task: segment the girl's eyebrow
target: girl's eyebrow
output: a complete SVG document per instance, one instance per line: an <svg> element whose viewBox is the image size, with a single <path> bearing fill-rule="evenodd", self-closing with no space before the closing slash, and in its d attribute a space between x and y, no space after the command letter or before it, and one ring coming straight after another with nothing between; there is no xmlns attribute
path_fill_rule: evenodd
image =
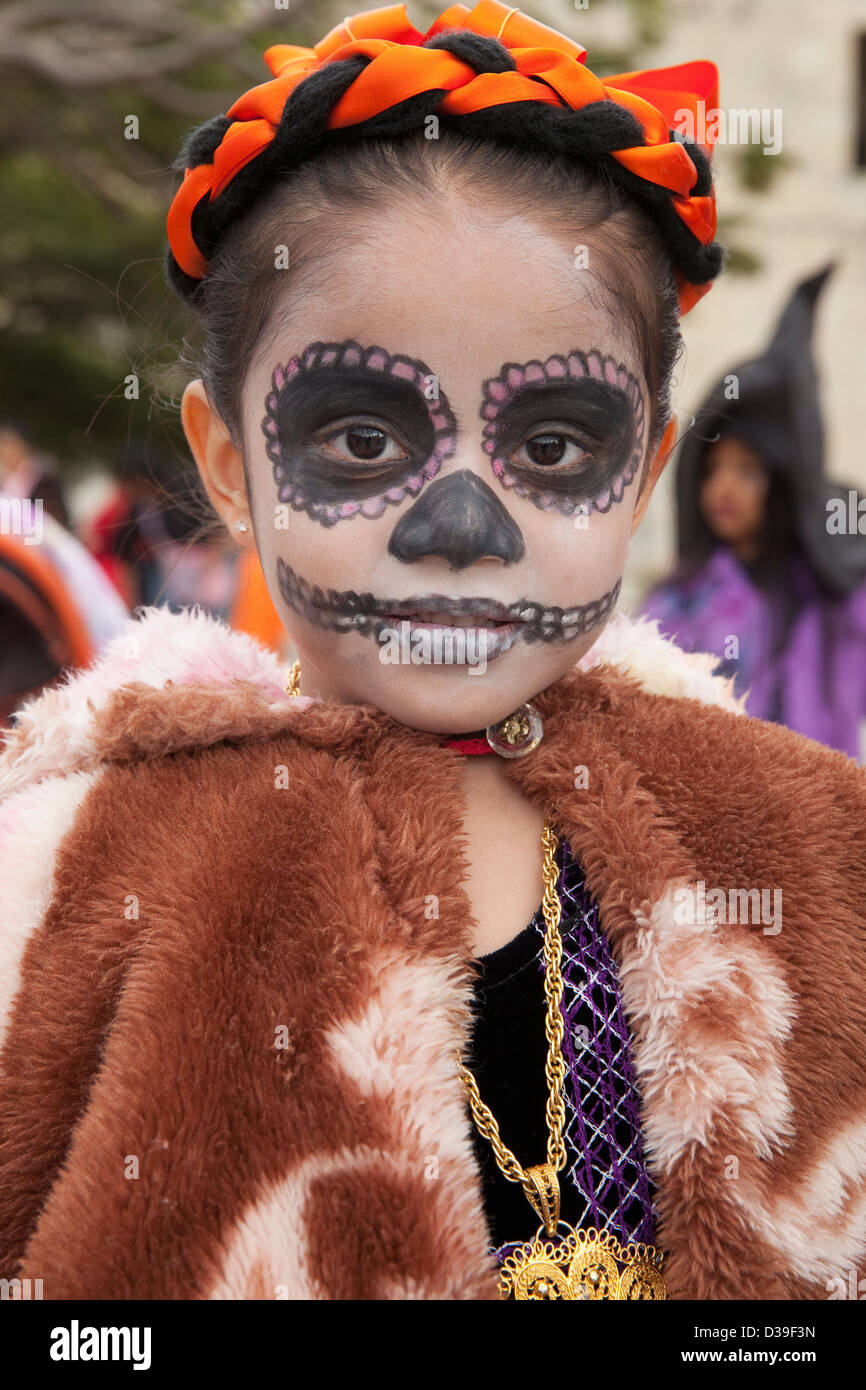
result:
<svg viewBox="0 0 866 1390"><path fill-rule="evenodd" d="M321 413L323 425L337 414L362 409L361 394L369 401L372 408L382 403L395 410L408 410L420 422L419 405L427 418L436 408L438 397L430 397L421 386L421 381L434 381L439 392L439 377L423 370L423 362L379 347L363 349L355 340L350 340L360 351L380 353L390 364L385 370L361 362L329 361L314 363L275 390L272 383L270 400L276 405L285 398L300 399L304 411L313 413L305 428L318 428L315 416ZM521 422L537 415L539 407L552 413L558 407L571 411L579 405L585 427L603 435L619 434L632 423L637 413L635 397L640 389L632 373L626 372L626 388L597 376L561 376L530 380L509 388L509 396L497 403L493 419L486 412L489 387L500 378L485 378L482 383L483 401L481 411L490 429L518 428ZM349 395L358 392L358 399L335 400L339 390Z"/></svg>
<svg viewBox="0 0 866 1390"><path fill-rule="evenodd" d="M540 404L548 412L558 404L567 408L579 404L587 415L594 417L593 422L600 430L613 432L633 420L636 413L635 407L627 391L603 381L588 378L565 379L526 383L514 389L513 394L498 406L496 420L498 425L506 421L511 425L515 418L537 413L534 407Z"/></svg>
<svg viewBox="0 0 866 1390"><path fill-rule="evenodd" d="M313 404L326 403L338 405L334 398L334 377L339 378L343 388L356 388L368 394L371 390L395 403L425 401L424 393L413 381L360 365L334 363L321 365L284 383L278 390L278 394L307 395Z"/></svg>
<svg viewBox="0 0 866 1390"><path fill-rule="evenodd" d="M393 353L380 344L364 345L353 337L338 341L314 340L291 356L285 366L278 365L275 369L273 380L275 387L282 387L284 383L325 372L355 372L362 377L369 373L378 378L412 383L419 391L430 379L437 379L423 360L401 353Z"/></svg>
<svg viewBox="0 0 866 1390"><path fill-rule="evenodd" d="M511 401L533 394L548 394L560 392L570 395L582 395L591 397L599 395L618 400L628 399L626 391L605 381L592 378L564 378L537 382L527 382L514 389ZM505 401L503 408L511 402Z"/></svg>

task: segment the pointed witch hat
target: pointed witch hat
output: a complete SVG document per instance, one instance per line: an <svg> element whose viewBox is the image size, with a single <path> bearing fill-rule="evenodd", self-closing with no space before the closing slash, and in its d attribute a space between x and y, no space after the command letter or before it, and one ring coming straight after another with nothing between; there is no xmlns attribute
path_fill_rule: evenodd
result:
<svg viewBox="0 0 866 1390"><path fill-rule="evenodd" d="M793 528L804 554L821 584L832 593L846 594L866 578L866 535L832 533L828 530L829 502L853 490L824 476L825 435L820 402L819 381L811 342L817 298L835 266L832 262L797 285L782 313L764 354L727 370L696 413L696 425L683 442L676 479L679 554L682 560L700 550L708 553L716 544L699 509L706 451L723 434L735 435L756 451L771 474L784 479L793 509ZM736 399L729 399L735 381Z"/></svg>

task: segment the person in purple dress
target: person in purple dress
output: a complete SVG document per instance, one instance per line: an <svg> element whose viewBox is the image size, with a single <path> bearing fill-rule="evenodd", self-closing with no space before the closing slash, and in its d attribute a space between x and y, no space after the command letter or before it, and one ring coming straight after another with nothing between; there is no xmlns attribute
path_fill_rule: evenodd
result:
<svg viewBox="0 0 866 1390"><path fill-rule="evenodd" d="M857 518L866 510L855 491L824 477L824 434L811 338L816 300L832 269L832 264L798 284L763 355L727 372L707 397L682 447L676 478L678 564L673 574L652 590L641 611L686 650L716 653L721 673L731 675L750 715L785 725L851 756L859 757L859 723L866 718L866 536L857 529Z"/></svg>

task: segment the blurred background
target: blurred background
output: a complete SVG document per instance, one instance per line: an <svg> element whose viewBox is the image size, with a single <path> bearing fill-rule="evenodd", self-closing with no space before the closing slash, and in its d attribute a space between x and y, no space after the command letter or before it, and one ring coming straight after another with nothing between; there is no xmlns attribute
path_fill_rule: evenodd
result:
<svg viewBox="0 0 866 1390"><path fill-rule="evenodd" d="M87 663L137 603L200 604L291 654L254 574L220 527L201 528L208 511L180 429L177 404L190 373L184 362L191 320L163 282L165 214L177 181L170 168L186 132L268 76L261 53L272 42L314 43L343 18L346 6L301 0L195 4L182 0L141 0L128 7L97 0L9 0L0 6L0 206L0 609L3 646L0 723L22 698L67 665ZM725 372L764 353L798 284L833 265L808 316L791 329L810 343L823 433L810 465L837 484L840 497L866 487L866 392L862 391L866 282L866 16L862 0L834 0L820 8L800 0L533 0L525 11L585 45L588 65L603 78L619 71L711 58L720 69L720 106L769 112L773 135L754 126L748 139L718 139L712 155L727 266L712 290L682 322L687 349L676 371L674 405L684 436L701 428L707 398ZM677 451L634 544L622 602L634 612L685 556L677 515ZM826 571L816 581L823 612L860 591L860 541L848 535L844 582ZM712 544L725 543L761 594L790 586L777 566L771 584L762 579L751 548L720 526ZM842 747L850 735L795 724L777 688L764 713ZM861 722L860 691L866 688L866 617L862 643L845 661L861 662L847 714ZM408 17L423 31L445 5L409 0ZM40 539L26 532L33 498L43 501ZM768 643L777 656L791 634L791 613ZM805 425L779 417L778 429L801 441ZM742 685L746 667L718 651ZM676 636L672 605L655 608ZM737 510L734 463L727 511ZM800 545L793 519L789 546Z"/></svg>

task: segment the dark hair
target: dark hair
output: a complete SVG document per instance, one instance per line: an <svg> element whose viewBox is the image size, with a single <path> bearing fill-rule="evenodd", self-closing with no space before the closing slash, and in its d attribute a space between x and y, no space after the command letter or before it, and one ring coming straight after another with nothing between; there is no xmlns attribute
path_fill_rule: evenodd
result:
<svg viewBox="0 0 866 1390"><path fill-rule="evenodd" d="M17 435L23 443L31 447L33 446L34 440L32 430L23 421L18 418L12 417L2 417L0 420L0 433L11 433Z"/></svg>
<svg viewBox="0 0 866 1390"><path fill-rule="evenodd" d="M677 216L669 192L632 174L611 156L611 151L645 143L637 117L612 101L597 101L577 112L547 103L512 102L461 116L440 116L438 138L427 140L423 126L440 93L424 92L359 125L328 132L326 119L332 107L369 60L357 55L318 70L293 89L272 142L261 155L239 171L216 199L202 198L192 214L192 232L210 263L201 282L185 275L169 252L167 273L174 288L197 312L204 332L201 354L194 364L236 444L241 446L240 404L247 367L272 315L286 274L275 269L275 246L288 245L292 294L306 293L322 266L357 241L357 213L403 196L430 201L441 187L454 186L473 199L506 202L510 211L538 221L557 224L575 234L604 226L591 252L602 262L606 308L627 317L638 343L651 400L647 457L651 457L670 416L670 379L682 345L675 267L696 284L712 278L721 266L721 247L700 245ZM427 46L447 48L480 71L498 72L515 67L510 53L497 39L450 30L428 41ZM192 134L178 165L188 168L211 158L228 126L228 117L217 117ZM687 146L698 173L695 192L711 192L709 161L699 146Z"/></svg>
<svg viewBox="0 0 866 1390"><path fill-rule="evenodd" d="M755 559L744 566L754 584L765 592L769 600L772 626L768 659L774 662L787 647L794 624L802 608L803 597L798 567L805 567L815 588L817 597L824 603L832 599L832 595L810 562L802 544L798 529L795 497L788 476L762 461L769 483ZM684 586L700 572L717 549L725 545L712 530L703 512L702 495L713 447L721 438L736 434L736 430L722 422L715 436L709 439L695 463L695 485L686 493L681 489L678 530L679 558L674 573L664 581L664 588ZM824 665L825 681L832 665L827 661ZM829 629L823 626L825 640Z"/></svg>

